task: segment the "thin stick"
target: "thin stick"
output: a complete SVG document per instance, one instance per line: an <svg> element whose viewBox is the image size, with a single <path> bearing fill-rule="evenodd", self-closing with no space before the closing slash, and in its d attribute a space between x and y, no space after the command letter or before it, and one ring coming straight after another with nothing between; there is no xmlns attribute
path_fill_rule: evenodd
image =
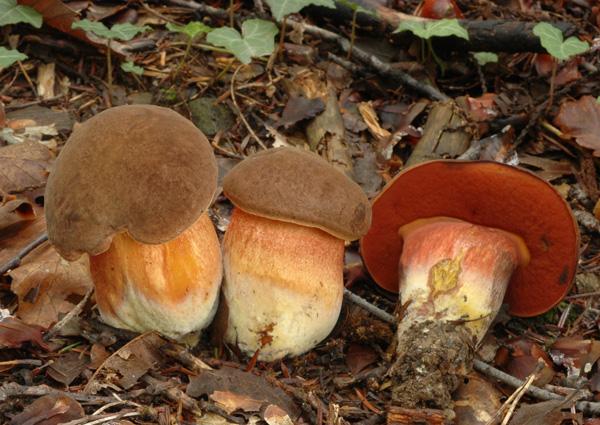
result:
<svg viewBox="0 0 600 425"><path fill-rule="evenodd" d="M376 317L388 323L392 324L396 324L396 318L392 315L374 305L347 289L344 289L344 295L348 300L362 308Z"/></svg>
<svg viewBox="0 0 600 425"><path fill-rule="evenodd" d="M41 360L31 359L16 359L18 360L14 360L4 361L0 362L0 367L6 366L23 365L41 366L42 364Z"/></svg>
<svg viewBox="0 0 600 425"><path fill-rule="evenodd" d="M85 295L81 301L47 332L44 336L44 340L47 341L56 335L68 323L76 316L80 314L83 308L89 299L94 289L90 288Z"/></svg>
<svg viewBox="0 0 600 425"><path fill-rule="evenodd" d="M243 66L243 63L236 68L233 74L231 82L230 93L234 106L238 115L246 127L252 137L262 148L266 150L267 148L265 144L262 141L256 134L250 125L245 118L240 109L236 99L235 92L235 83L237 75L239 71Z"/></svg>
<svg viewBox="0 0 600 425"><path fill-rule="evenodd" d="M48 240L48 236L47 233L44 233L30 243L20 251L18 252L16 256L0 267L0 276L11 270L19 266L24 257L36 248Z"/></svg>

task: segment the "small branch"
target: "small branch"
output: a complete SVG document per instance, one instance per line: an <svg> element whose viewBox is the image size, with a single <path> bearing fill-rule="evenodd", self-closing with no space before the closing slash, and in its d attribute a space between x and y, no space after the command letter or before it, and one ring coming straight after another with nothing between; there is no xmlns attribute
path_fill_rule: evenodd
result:
<svg viewBox="0 0 600 425"><path fill-rule="evenodd" d="M348 300L362 308L366 311L370 313L374 316L388 323L395 325L397 320L394 316L368 302L368 301L355 294L348 289L344 289L344 295Z"/></svg>
<svg viewBox="0 0 600 425"><path fill-rule="evenodd" d="M263 149L267 149L266 145L262 141L256 134L244 116L241 110L238 105L235 93L235 83L237 75L239 71L244 65L240 64L236 69L233 74L231 82L230 93L234 106L238 115L246 127L250 134L254 139Z"/></svg>
<svg viewBox="0 0 600 425"><path fill-rule="evenodd" d="M88 394L62 391L52 388L46 385L30 386L10 382L0 385L0 401L4 401L10 397L38 397L52 394L69 397L75 400L92 404L104 404L118 401L118 399L114 397L104 396L99 396Z"/></svg>
<svg viewBox="0 0 600 425"><path fill-rule="evenodd" d="M74 317L79 315L93 292L93 288L90 288L85 295L81 301L73 308L58 322L44 335L44 341L48 341L64 328Z"/></svg>
<svg viewBox="0 0 600 425"><path fill-rule="evenodd" d="M19 266L24 257L28 255L32 251L39 246L48 240L48 236L47 233L44 233L30 243L20 251L18 252L16 256L0 267L0 276L13 269Z"/></svg>

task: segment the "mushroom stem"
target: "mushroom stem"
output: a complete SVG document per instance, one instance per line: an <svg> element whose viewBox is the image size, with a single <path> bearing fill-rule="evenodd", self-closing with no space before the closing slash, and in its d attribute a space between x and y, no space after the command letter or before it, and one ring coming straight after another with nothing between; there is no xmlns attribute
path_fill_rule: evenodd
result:
<svg viewBox="0 0 600 425"><path fill-rule="evenodd" d="M408 303L405 318L400 324L399 333L411 322L429 320L452 322L462 322L477 342L482 339L501 306L508 284L514 271L521 265L526 265L529 256L526 245L520 237L502 230L473 224L450 218L436 218L416 221L401 228L400 233L403 238L403 249L400 261L400 295L402 303Z"/></svg>
<svg viewBox="0 0 600 425"><path fill-rule="evenodd" d="M237 344L241 350L250 355L260 350L258 358L264 361L271 361L289 355L298 355L311 349L328 335L336 324L341 308L343 296L343 273L344 241L316 228L260 217L235 208L223 241L224 279L223 292L228 312L228 319L225 340L232 344Z"/></svg>
<svg viewBox="0 0 600 425"><path fill-rule="evenodd" d="M177 237L163 244L143 244L136 241L126 232L115 235L109 249L101 254L90 257L90 268L95 285L98 308L104 321L113 326L141 332L155 330L166 336L177 339L208 326L216 311L222 271L220 245L213 224L205 211L195 223Z"/></svg>
<svg viewBox="0 0 600 425"><path fill-rule="evenodd" d="M405 313L398 326L397 358L392 370L394 375L399 377L393 389L393 397L403 405L412 406L435 405L446 408L452 401L451 395L462 379L472 368L474 345L481 341L500 308L513 272L528 261L528 251L523 241L517 236L499 229L481 226L450 218L436 218L416 221L401 228L400 233L403 239L403 247L399 267L401 300L405 307Z"/></svg>

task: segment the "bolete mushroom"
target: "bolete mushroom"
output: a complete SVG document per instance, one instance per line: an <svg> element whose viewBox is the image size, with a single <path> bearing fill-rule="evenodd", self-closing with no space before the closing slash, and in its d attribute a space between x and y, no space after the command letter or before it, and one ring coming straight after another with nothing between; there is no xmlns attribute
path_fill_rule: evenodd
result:
<svg viewBox="0 0 600 425"><path fill-rule="evenodd" d="M481 341L504 301L512 315L527 317L541 314L555 306L570 289L576 271L579 239L578 228L568 205L551 185L527 170L495 162L438 160L425 163L409 168L397 175L373 201L373 224L361 241L361 252L367 270L379 285L391 291L399 291L404 310L398 329L398 361L406 361L414 354L413 360L422 364L403 367L396 362L395 370L421 370L423 379L428 372L437 389L441 378L435 374L454 371L459 375L469 368L469 364L453 364L448 355L469 362L468 344L460 341L465 337L474 343ZM435 391L416 400L435 404L449 394L445 390ZM418 347L424 333L434 343L432 347ZM421 349L433 363L425 366L423 354L415 354ZM449 392L457 381L456 376L448 380ZM405 384L395 392L399 397L408 389Z"/></svg>
<svg viewBox="0 0 600 425"><path fill-rule="evenodd" d="M371 214L369 201L359 186L316 154L294 148L275 148L252 155L234 167L224 179L223 190L235 207L223 241L224 276L223 293L228 312L225 340L248 354L253 354L259 350L258 359L268 361L301 354L311 349L331 332L339 316L343 297L344 241L356 240L368 230Z"/></svg>
<svg viewBox="0 0 600 425"><path fill-rule="evenodd" d="M49 239L60 254L69 261L88 253L98 309L104 321L113 326L141 332L155 330L166 336L178 339L209 324L216 310L222 274L220 246L214 227L206 211L213 198L217 184L217 168L215 158L208 140L191 122L172 110L156 106L127 106L108 108L75 128L61 152L49 177L46 190L45 207Z"/></svg>

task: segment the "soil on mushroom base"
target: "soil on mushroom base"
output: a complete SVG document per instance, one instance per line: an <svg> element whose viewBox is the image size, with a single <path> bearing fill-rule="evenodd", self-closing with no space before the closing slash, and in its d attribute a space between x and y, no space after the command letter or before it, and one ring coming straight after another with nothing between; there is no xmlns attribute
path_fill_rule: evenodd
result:
<svg viewBox="0 0 600 425"><path fill-rule="evenodd" d="M426 321L413 324L398 338L397 358L391 369L391 374L393 378L392 396L395 404L409 408L429 408L452 409L452 395L467 374L471 370L474 356L470 334L464 327L457 323Z"/></svg>

